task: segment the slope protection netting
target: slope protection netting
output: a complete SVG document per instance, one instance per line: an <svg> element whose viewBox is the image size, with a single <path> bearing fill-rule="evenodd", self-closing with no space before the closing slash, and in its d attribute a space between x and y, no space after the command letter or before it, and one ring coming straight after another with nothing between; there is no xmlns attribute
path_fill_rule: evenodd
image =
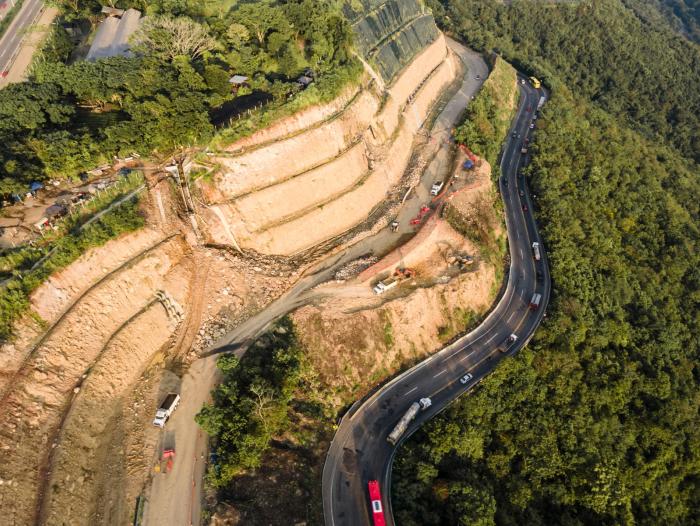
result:
<svg viewBox="0 0 700 526"><path fill-rule="evenodd" d="M432 16L421 0L347 0L343 7L344 13L352 23L355 34L355 41L358 52L366 58L380 74L385 82L390 83L399 71L406 65L426 46L436 39L439 33Z"/></svg>
<svg viewBox="0 0 700 526"><path fill-rule="evenodd" d="M383 43L369 59L387 83L391 82L395 75L421 51L429 44L435 40L439 33L432 15L425 15L416 19L412 23Z"/></svg>
<svg viewBox="0 0 700 526"><path fill-rule="evenodd" d="M417 0L388 0L353 23L356 36L356 43L358 50L366 56L381 42L398 30L408 22L424 13L423 8Z"/></svg>

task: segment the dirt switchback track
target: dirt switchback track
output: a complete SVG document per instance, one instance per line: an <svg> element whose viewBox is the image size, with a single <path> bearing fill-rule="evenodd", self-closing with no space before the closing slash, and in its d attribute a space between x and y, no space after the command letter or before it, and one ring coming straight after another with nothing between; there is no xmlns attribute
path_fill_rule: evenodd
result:
<svg viewBox="0 0 700 526"><path fill-rule="evenodd" d="M52 335L54 331L81 300L91 292L114 276L132 265L173 238L182 234L176 233L163 238L109 272L91 285L72 301L32 346L20 365L14 373L10 373L11 379L7 382L7 386L0 396L0 410L1 412L7 399L18 379L27 374L27 366L37 351L48 338Z"/></svg>
<svg viewBox="0 0 700 526"><path fill-rule="evenodd" d="M74 402L81 392L80 388L89 375L93 365L92 363L85 372L78 380L71 397L65 402L60 419L56 426L50 434L48 442L52 447L47 448L45 460L39 467L40 483L37 493L37 507L35 524L42 525L46 523L46 512L48 508L48 496L47 489L51 479L51 474L54 457L58 450L53 444L60 445L61 437L66 420L70 417ZM118 327L110 336L93 362L97 363L105 351L112 343L118 335L136 319L160 300L153 299L140 310L133 315Z"/></svg>

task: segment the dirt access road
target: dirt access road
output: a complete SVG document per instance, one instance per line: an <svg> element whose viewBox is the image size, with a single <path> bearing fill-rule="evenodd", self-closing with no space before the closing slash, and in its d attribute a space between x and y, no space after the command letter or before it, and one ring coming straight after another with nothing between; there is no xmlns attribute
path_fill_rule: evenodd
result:
<svg viewBox="0 0 700 526"><path fill-rule="evenodd" d="M448 38L448 45L459 56L467 68L460 88L445 104L434 124L429 139L439 145L439 150L425 170L418 185L403 205L397 218L401 224L397 233L386 229L357 243L343 252L317 264L288 292L264 310L235 328L214 345L207 356L195 362L183 378L180 390L183 400L163 433L163 444L176 446L177 457L171 473L155 475L147 500L144 516L144 526L186 526L200 523L202 478L207 449L206 438L194 421L195 416L218 381L216 355L226 351L241 356L250 342L276 320L297 308L322 298L322 293L313 290L315 286L331 279L336 271L346 264L370 252L381 257L395 247L403 235L414 231L409 222L418 212L421 206L430 200L429 189L433 182L446 176L450 168L450 132L471 99L478 91L488 74L488 69L481 56Z"/></svg>

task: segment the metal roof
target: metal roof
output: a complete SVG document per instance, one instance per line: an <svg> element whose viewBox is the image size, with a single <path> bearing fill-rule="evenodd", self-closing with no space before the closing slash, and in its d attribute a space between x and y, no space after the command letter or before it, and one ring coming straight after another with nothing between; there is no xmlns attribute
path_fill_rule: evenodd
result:
<svg viewBox="0 0 700 526"><path fill-rule="evenodd" d="M139 26L141 15L140 11L133 9L129 9L124 12L121 18L113 17L107 17L99 26L86 58L90 60L120 55L124 56L128 55L129 49L129 39Z"/></svg>

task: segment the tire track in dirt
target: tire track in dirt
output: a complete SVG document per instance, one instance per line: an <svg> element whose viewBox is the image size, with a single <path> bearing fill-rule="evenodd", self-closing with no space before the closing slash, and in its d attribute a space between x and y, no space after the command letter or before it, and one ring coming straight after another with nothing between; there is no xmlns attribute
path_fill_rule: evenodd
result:
<svg viewBox="0 0 700 526"><path fill-rule="evenodd" d="M51 444L46 453L46 459L39 468L39 477L40 483L37 493L36 524L42 525L46 523L48 508L48 501L51 495L46 491L51 481L52 468L55 456L61 443L65 423L70 418L74 404L82 392L82 385L89 377L92 370L99 362L103 355L118 335L134 321L160 300L153 299L137 312L124 322L114 331L93 361L79 378L72 392L72 396L66 401L60 419L52 433L50 434L48 443Z"/></svg>
<svg viewBox="0 0 700 526"><path fill-rule="evenodd" d="M24 523L26 519L37 519L38 487L42 485L41 475L45 475L46 449L51 447L50 439L65 420L66 399L72 399L72 391L85 372L95 366L105 347L126 319L133 321L133 313L141 311L144 305L188 256L189 252L182 243L174 242L175 234L161 241L119 267L90 288L91 294L85 293L64 312L49 334L42 337L13 378L12 387L6 390L0 415L0 477L6 482L0 489L0 504L10 522ZM126 273L116 273L127 268L131 270Z"/></svg>
<svg viewBox="0 0 700 526"><path fill-rule="evenodd" d="M0 396L0 411L2 411L8 397L16 383L21 377L26 375L26 367L37 351L58 327L65 318L84 298L98 287L106 282L115 275L128 268L139 261L144 257L181 233L178 232L170 235L158 241L106 274L101 278L86 289L69 304L33 345L17 369L14 373L10 373L11 379L7 382L7 386Z"/></svg>

